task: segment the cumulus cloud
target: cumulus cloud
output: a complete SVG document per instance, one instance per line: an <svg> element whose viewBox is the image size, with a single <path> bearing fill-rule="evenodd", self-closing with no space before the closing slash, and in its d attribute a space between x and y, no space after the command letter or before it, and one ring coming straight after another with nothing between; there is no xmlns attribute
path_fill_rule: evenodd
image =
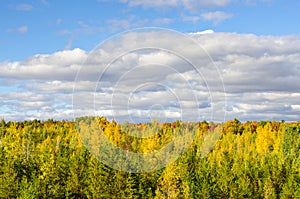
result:
<svg viewBox="0 0 300 199"><path fill-rule="evenodd" d="M184 119L189 120L216 119L223 120L212 115L220 115L223 110L227 111L226 120L236 117L242 120L259 120L263 119L288 120L299 120L300 106L300 85L298 81L300 74L300 36L258 36L250 34L224 33L218 33L211 30L195 33L190 33L179 38L171 34L149 30L124 34L116 39L110 40L91 53L78 49L61 51L51 54L35 55L23 61L15 62L0 62L0 88L1 114L5 119L16 120L39 118L72 119L73 115L87 115L102 114L120 121L131 120L136 122L149 120L149 118L160 117L164 120ZM226 92L226 104L224 100L224 87ZM194 44L190 42L189 37L193 37ZM72 100L76 106L72 111ZM199 50L193 45L199 45Z"/></svg>
<svg viewBox="0 0 300 199"><path fill-rule="evenodd" d="M232 17L233 17L233 14L220 11L217 11L213 12L209 12L201 14L202 18L209 21L213 21L214 25L216 25L223 21Z"/></svg>
<svg viewBox="0 0 300 199"><path fill-rule="evenodd" d="M188 33L192 36L201 35L205 34L209 34L214 33L214 30L208 29L207 30L203 30L203 31Z"/></svg>
<svg viewBox="0 0 300 199"><path fill-rule="evenodd" d="M87 56L86 52L78 48L73 50L60 51L52 54L38 54L28 58L29 59L19 62L4 62L0 63L1 70L0 73L0 77L5 78L10 78L24 80L73 80L76 73Z"/></svg>

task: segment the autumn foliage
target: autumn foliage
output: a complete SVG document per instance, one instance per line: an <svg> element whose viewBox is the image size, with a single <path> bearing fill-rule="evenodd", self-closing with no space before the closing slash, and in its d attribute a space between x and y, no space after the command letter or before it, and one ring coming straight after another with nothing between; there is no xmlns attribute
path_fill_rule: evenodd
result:
<svg viewBox="0 0 300 199"><path fill-rule="evenodd" d="M300 198L300 122L291 123L272 121L251 121L242 123L236 119L228 121L223 124L209 123L205 121L189 123L178 121L171 123L160 123L156 121L147 124L118 124L103 117L87 118L86 119L95 120L110 142L124 150L135 152L145 153L162 148L171 141L177 129L182 127L195 132L193 142L178 160L159 170L148 173L133 173L117 171L101 163L88 149L83 139L78 133L75 122L67 121L38 121L10 122L0 121L0 198ZM127 134L128 130L146 135L150 133L150 137L137 137ZM217 137L210 136L211 132L219 128L222 133ZM97 146L97 139L90 135L88 142L94 143L93 147ZM210 148L206 147L212 140L214 145Z"/></svg>

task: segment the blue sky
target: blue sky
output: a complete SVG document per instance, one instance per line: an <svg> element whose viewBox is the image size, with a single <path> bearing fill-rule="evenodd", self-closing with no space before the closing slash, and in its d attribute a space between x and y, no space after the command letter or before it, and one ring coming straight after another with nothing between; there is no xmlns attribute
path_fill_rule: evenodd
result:
<svg viewBox="0 0 300 199"><path fill-rule="evenodd" d="M181 1L125 1L121 2L116 0L107 1L95 0L90 0L83 2L79 0L69 1L49 1L45 0L27 1L10 1L4 0L0 2L0 15L1 19L0 30L0 61L4 61L9 60L14 61L26 59L27 57L35 54L50 53L60 50L76 48L77 47L86 50L92 50L96 44L115 33L132 28L150 26L156 26L169 28L184 32L196 32L208 29L212 29L218 32L226 32L249 33L260 35L275 35L300 34L299 17L300 2L295 0L283 1L284 0L246 1L220 1L225 5L218 5L218 3L210 3L213 5L200 5L197 7L193 1L190 1L195 8L185 7ZM219 19L213 18L205 19L205 13L220 12L229 15ZM165 5L167 2L174 2L174 5Z"/></svg>
<svg viewBox="0 0 300 199"><path fill-rule="evenodd" d="M72 109L73 89L75 83L80 91L91 92L95 87L92 80L94 73L87 70L83 81L75 81L76 75L80 68L87 68L91 66L85 65L88 55L99 43L108 39L119 33L137 28L156 27L171 29L187 35L205 49L218 68L226 93L222 93L215 85L215 74L209 72L208 68L203 68L204 80L197 76L187 67L179 73L188 81L193 84L199 99L199 109L203 116L195 120L210 119L212 107L226 110L226 120L236 117L242 120L300 120L300 85L298 81L300 73L300 1L292 0L184 0L88 0L58 1L42 0L22 1L2 0L0 4L0 101L0 115L7 120L20 120L37 118L72 119L73 113L86 114L80 109L76 110ZM150 114L149 110L155 109L152 114L165 114L167 120L178 119L179 112L173 111L175 102L174 93L182 88L173 82L173 91L168 93L155 88L139 92L134 92L143 87L131 87L131 80L123 80L124 90L132 89L129 96L133 99L148 99L144 101L138 100L132 106L134 110L126 110L134 115L136 122L141 121L141 114ZM133 52L119 60L123 65L136 63L145 64L144 60L161 62L177 70L180 60L164 52L154 51L152 52ZM112 79L123 78L119 73L128 74L125 70L116 66L111 68L111 74L105 74L103 85L101 96L110 102L110 90L118 90ZM123 102L115 100L116 111L109 108L109 103L99 100L99 112L110 117L116 117L114 111L121 114L117 117L122 121ZM132 46L132 34L125 34L121 43L112 39L112 45L103 49L105 53L110 52L110 56L117 55L117 46ZM166 82L180 78L169 69L162 67L158 71L166 75L150 81ZM160 43L167 42L174 49L181 45L182 40L170 40L174 35L169 38L157 38ZM208 90L215 91L215 102L210 101L212 97L198 94L206 92L202 81L212 85ZM141 75L134 75L135 83L148 78ZM221 94L226 94L226 106L222 103ZM183 99L182 104L192 104L190 99ZM100 69L105 62L104 58L99 63ZM198 59L191 56L196 52L189 51L191 59ZM135 38L143 38L140 33ZM152 103L154 99L158 100L156 104ZM156 35L149 35L150 39ZM170 60L169 64L163 60Z"/></svg>

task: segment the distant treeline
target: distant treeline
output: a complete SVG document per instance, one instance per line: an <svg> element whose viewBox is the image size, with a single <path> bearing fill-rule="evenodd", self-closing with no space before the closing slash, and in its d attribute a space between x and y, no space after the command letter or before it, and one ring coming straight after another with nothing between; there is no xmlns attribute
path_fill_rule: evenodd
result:
<svg viewBox="0 0 300 199"><path fill-rule="evenodd" d="M79 135L78 128L82 130L88 126L78 126L77 122L67 121L41 121L37 120L20 122L10 122L0 121L0 198L160 198L280 198L300 198L300 122L287 123L283 121L253 121L242 123L236 119L220 124L205 121L189 123L180 121L169 123L160 123L156 121L144 124L118 124L114 121L109 121L104 117L83 117L81 121L96 122L109 141L123 150L142 153L147 153L161 148L172 141L173 136L181 129L193 132L193 141L178 160L165 167L149 173L133 173L115 170L101 163L91 151L84 137ZM207 147L208 138L216 129L220 129L220 133L211 148ZM128 130L153 135L149 138L137 138L128 135ZM179 135L184 138L185 134Z"/></svg>

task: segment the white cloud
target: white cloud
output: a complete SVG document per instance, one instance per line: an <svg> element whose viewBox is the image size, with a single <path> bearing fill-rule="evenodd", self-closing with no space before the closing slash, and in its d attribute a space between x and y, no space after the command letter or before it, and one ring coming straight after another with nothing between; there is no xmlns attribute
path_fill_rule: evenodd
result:
<svg viewBox="0 0 300 199"><path fill-rule="evenodd" d="M59 19L56 19L56 24L59 25L62 23L62 19L61 18L57 18Z"/></svg>
<svg viewBox="0 0 300 199"><path fill-rule="evenodd" d="M190 16L182 15L181 19L183 20L181 21L191 22L195 23L199 21L200 19L200 17L198 16Z"/></svg>
<svg viewBox="0 0 300 199"><path fill-rule="evenodd" d="M154 8L175 7L183 7L183 8L188 10L193 11L206 8L216 8L225 7L236 1L234 0L171 0L167 1L163 0L154 0L156 1L148 0L119 0L119 2L129 4L127 5L131 7L138 6L142 6L145 8ZM240 1L246 5L253 5L259 3L270 3L271 0L242 0L244 1Z"/></svg>
<svg viewBox="0 0 300 199"><path fill-rule="evenodd" d="M170 24L174 22L174 19L170 18L158 18L153 20L153 24L158 25L166 25Z"/></svg>
<svg viewBox="0 0 300 199"><path fill-rule="evenodd" d="M33 6L29 4L19 4L16 6L16 10L23 11L31 11L33 8Z"/></svg>
<svg viewBox="0 0 300 199"><path fill-rule="evenodd" d="M155 7L153 8L162 7L173 7L178 5L178 0L171 0L167 1L163 0L158 0L154 1L150 0L122 0L119 2L124 3L128 3L129 6L140 6L140 5L148 8L149 7Z"/></svg>
<svg viewBox="0 0 300 199"><path fill-rule="evenodd" d="M167 1L163 0L154 0L156 1L148 0L120 0L121 3L127 3L130 7L137 6L142 6L146 8L154 8L171 7L175 7L182 6L186 9L195 10L195 9L211 7L222 7L226 6L232 2L232 0L171 0Z"/></svg>
<svg viewBox="0 0 300 199"><path fill-rule="evenodd" d="M76 22L83 28L89 28L89 24L88 26L85 22L81 21Z"/></svg>
<svg viewBox="0 0 300 199"><path fill-rule="evenodd" d="M39 0L42 4L47 6L48 4L49 6L49 2L46 0Z"/></svg>
<svg viewBox="0 0 300 199"><path fill-rule="evenodd" d="M220 11L217 11L213 12L209 12L201 14L202 18L209 21L213 21L214 25L216 25L223 21L232 17L233 17L233 14Z"/></svg>
<svg viewBox="0 0 300 199"><path fill-rule="evenodd" d="M214 33L214 30L208 29L203 31L198 32L190 33L191 36L201 35L206 34L210 34Z"/></svg>
<svg viewBox="0 0 300 199"><path fill-rule="evenodd" d="M122 30L126 30L139 27L143 27L148 21L149 20L138 19L133 15L132 15L125 19L111 19L106 22L107 23L110 30L110 31L114 32Z"/></svg>
<svg viewBox="0 0 300 199"><path fill-rule="evenodd" d="M183 0L183 5L187 8L193 10L201 8L205 8L210 7L208 8L215 7L224 7L228 5L233 1L231 0Z"/></svg>
<svg viewBox="0 0 300 199"><path fill-rule="evenodd" d="M68 80L72 79L73 80L76 73L83 61L87 58L87 54L83 50L77 49L73 49L75 50L70 50L62 51L51 54L38 54L28 58L27 60L20 62L4 62L0 63L1 70L0 73L0 77L19 79L26 80L24 79L31 80Z"/></svg>
<svg viewBox="0 0 300 199"><path fill-rule="evenodd" d="M218 82L218 72L213 64L207 61L212 57L223 79L227 95L227 119L236 117L242 120L264 119L289 120L299 120L300 110L300 86L298 82L300 75L300 36L258 36L250 34L222 33L207 31L189 34L209 55L195 50L189 40L183 41L169 34L141 30L140 34L134 33L128 33L116 40L112 39L90 55L81 49L67 50L45 55L35 55L23 61L17 62L0 62L0 101L1 113L6 119L17 120L36 118L46 119L51 117L57 119L72 119L72 92L75 83L76 92L73 97L78 106L74 111L75 115L90 113L92 116L96 112L116 117L120 120L132 117L136 122L140 117L146 118L157 114L170 119L180 119L181 113L185 118L198 120L203 119L210 120L213 107L216 114L224 108L222 88ZM82 67L80 76L74 81L79 67ZM195 119L195 110L200 112L201 118ZM192 66L184 58L201 65ZM155 47L161 45L161 49L156 48L142 49L137 48ZM199 67L200 74L193 68ZM166 50L171 48L175 51Z"/></svg>
<svg viewBox="0 0 300 199"><path fill-rule="evenodd" d="M14 33L15 32L23 34L27 32L28 32L28 27L24 25L23 25L19 27L14 29L15 28L9 28L5 30L5 32L10 33Z"/></svg>
<svg viewBox="0 0 300 199"><path fill-rule="evenodd" d="M18 28L18 32L22 33L26 33L28 31L28 27L26 26L21 26Z"/></svg>

